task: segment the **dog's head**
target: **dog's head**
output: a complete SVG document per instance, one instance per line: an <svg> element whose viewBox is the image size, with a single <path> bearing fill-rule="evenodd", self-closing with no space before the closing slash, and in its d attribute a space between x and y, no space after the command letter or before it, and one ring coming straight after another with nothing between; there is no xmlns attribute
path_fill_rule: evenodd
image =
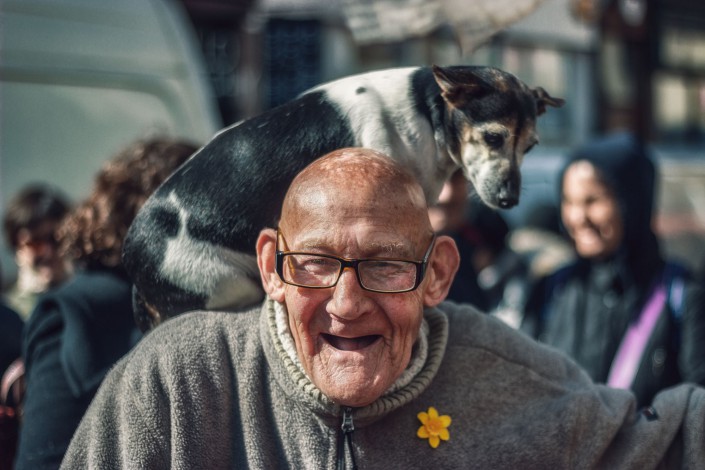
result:
<svg viewBox="0 0 705 470"><path fill-rule="evenodd" d="M536 130L536 118L545 112L547 106L559 107L564 104L564 100L552 97L540 87L532 89L512 75L496 68L469 66L441 67L434 66L433 73L446 105L448 124L447 128L451 130L447 143L451 157L463 170L465 175L473 184L477 193L486 204L495 208L510 208L518 204L521 184L520 166L524 156L539 140Z"/></svg>

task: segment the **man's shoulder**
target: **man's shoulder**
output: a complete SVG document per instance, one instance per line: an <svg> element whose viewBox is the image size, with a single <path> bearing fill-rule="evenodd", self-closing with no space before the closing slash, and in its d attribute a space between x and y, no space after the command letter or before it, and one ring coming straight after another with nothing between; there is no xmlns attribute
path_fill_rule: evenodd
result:
<svg viewBox="0 0 705 470"><path fill-rule="evenodd" d="M573 361L563 354L536 341L524 333L512 328L493 316L483 313L470 305L445 302L437 308L448 318L449 329L448 354L464 354L490 356L498 363L503 363L510 367L523 369L551 381L572 378L584 381L586 377L582 371Z"/></svg>
<svg viewBox="0 0 705 470"><path fill-rule="evenodd" d="M147 334L143 341L153 343L157 346L167 345L177 348L181 345L207 345L220 338L228 342L251 338L258 327L261 305L256 306L242 311L192 311L170 319Z"/></svg>
<svg viewBox="0 0 705 470"><path fill-rule="evenodd" d="M510 327L495 317L485 313L470 304L457 303L448 301L439 305L438 309L448 318L450 339L454 342L461 341L466 344L479 347L495 347L498 340L510 340L525 344L528 339L532 346L535 342L522 333Z"/></svg>
<svg viewBox="0 0 705 470"><path fill-rule="evenodd" d="M260 306L252 309L237 312L197 311L186 313L170 319L145 335L129 354L122 358L119 368L128 376L142 375L154 378L182 375L189 376L188 380L199 380L198 377L222 373L223 363L246 362L254 357L261 348L260 336L258 330Z"/></svg>

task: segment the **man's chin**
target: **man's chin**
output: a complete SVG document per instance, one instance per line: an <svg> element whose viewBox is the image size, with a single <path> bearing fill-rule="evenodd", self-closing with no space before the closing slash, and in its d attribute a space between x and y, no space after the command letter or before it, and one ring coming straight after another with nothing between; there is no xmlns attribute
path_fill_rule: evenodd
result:
<svg viewBox="0 0 705 470"><path fill-rule="evenodd" d="M355 407L364 406L373 402L388 390L403 370L391 357L387 344L381 336L375 337L361 337L355 341L326 338L322 336L318 345L318 352L308 372L314 383L328 398L341 405Z"/></svg>
<svg viewBox="0 0 705 470"><path fill-rule="evenodd" d="M341 365L335 362L328 364L335 373L324 377L313 375L313 382L328 398L340 405L355 407L365 406L375 401L392 385L393 379L379 376L378 371L386 366L353 364Z"/></svg>
<svg viewBox="0 0 705 470"><path fill-rule="evenodd" d="M335 387L334 389L322 390L325 395L334 402L339 405L352 407L354 408L363 407L372 403L382 396L386 388L378 391L373 387L366 387L345 386L341 387Z"/></svg>

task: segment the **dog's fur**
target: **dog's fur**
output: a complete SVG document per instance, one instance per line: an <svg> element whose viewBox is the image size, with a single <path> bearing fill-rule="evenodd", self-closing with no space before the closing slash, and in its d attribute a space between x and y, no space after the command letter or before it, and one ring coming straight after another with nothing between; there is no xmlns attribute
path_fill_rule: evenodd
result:
<svg viewBox="0 0 705 470"><path fill-rule="evenodd" d="M260 300L262 295L254 252L256 238L261 228L276 226L284 196L293 177L313 160L333 150L345 147L365 147L376 149L403 163L420 180L429 202L436 200L444 181L460 166L482 200L492 207L508 208L518 204L521 180L519 168L524 154L539 140L535 130L536 118L549 106L562 106L563 100L550 97L542 88L531 89L512 75L495 68L466 66L443 67L384 70L348 77L316 87L287 104L223 130L170 177L145 204L130 229L124 247L124 263L140 295L165 318L196 308L240 308Z"/></svg>

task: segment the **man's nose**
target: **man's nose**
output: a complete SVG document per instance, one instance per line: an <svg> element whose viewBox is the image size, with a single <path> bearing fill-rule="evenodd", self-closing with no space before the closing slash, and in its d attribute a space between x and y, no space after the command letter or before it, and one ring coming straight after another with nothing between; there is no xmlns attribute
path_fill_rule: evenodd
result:
<svg viewBox="0 0 705 470"><path fill-rule="evenodd" d="M364 313L364 304L366 300L365 292L359 284L355 271L351 268L345 268L333 290L332 298L329 304L329 312L341 318L352 319L356 318Z"/></svg>

